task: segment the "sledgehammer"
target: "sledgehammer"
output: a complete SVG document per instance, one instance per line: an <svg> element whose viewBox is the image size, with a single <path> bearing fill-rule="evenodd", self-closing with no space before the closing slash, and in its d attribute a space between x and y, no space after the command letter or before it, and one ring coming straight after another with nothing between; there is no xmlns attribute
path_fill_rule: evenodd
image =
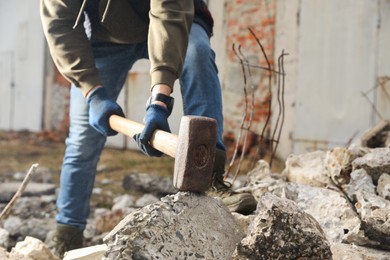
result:
<svg viewBox="0 0 390 260"><path fill-rule="evenodd" d="M153 135L150 141L151 146L165 154L175 158L173 182L174 186L179 190L184 191L203 192L209 189L211 184L213 166L214 162L217 131L217 123L215 119L199 116L183 116L180 125L179 134L175 135L161 130L156 130ZM132 137L136 134L142 132L144 125L116 115L112 115L109 120L110 125L112 129L125 135Z"/></svg>

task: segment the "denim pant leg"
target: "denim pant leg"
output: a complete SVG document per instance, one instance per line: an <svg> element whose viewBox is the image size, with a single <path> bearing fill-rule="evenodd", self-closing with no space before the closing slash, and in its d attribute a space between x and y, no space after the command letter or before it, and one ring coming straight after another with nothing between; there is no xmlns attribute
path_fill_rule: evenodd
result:
<svg viewBox="0 0 390 260"><path fill-rule="evenodd" d="M205 30L200 25L193 23L189 37L189 42L186 56L182 74L180 78L181 91L183 100L184 115L190 115L205 116L216 119L218 123L217 148L225 150L225 148L222 137L223 131L222 93L220 83L218 77L218 71L215 62L215 54L210 45L210 40Z"/></svg>
<svg viewBox="0 0 390 260"><path fill-rule="evenodd" d="M88 120L88 105L80 90L72 85L70 100L70 124L69 135L66 141L66 148L62 168L60 183L60 190L57 201L57 207L59 211L56 217L56 222L76 226L82 230L85 229L86 221L89 214L89 205L95 178L97 165L106 140L106 138L91 127ZM95 46L94 51L96 63L102 83L111 97L115 99L117 98L127 77L127 74L134 62L140 58L147 56L147 48L145 43L135 45L113 45Z"/></svg>

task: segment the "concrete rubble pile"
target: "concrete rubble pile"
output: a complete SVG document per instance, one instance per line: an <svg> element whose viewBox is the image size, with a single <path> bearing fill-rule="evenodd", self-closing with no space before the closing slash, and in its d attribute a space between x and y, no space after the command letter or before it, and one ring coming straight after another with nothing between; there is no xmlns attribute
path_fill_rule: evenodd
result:
<svg viewBox="0 0 390 260"><path fill-rule="evenodd" d="M127 194L113 198L112 208L95 208L84 233L87 247L67 252L64 259L230 259L238 260L251 259L376 259L381 260L390 259L390 144L388 136L389 125L382 122L362 137L360 143L325 151L315 151L297 155L293 154L288 157L283 172L273 173L266 161L260 159L254 169L247 173L234 187L239 191L250 191L258 201L256 212L246 216L230 212L220 199L189 192L177 192L172 186L170 179L140 173L126 176L123 182L124 189L138 190L145 194L139 198ZM55 193L50 181L48 170L42 168L35 183L35 190L30 190L27 196L22 197L15 206L11 215L0 223L0 259L57 259L50 251L52 231L55 226ZM0 201L4 207L12 191L0 188Z"/></svg>

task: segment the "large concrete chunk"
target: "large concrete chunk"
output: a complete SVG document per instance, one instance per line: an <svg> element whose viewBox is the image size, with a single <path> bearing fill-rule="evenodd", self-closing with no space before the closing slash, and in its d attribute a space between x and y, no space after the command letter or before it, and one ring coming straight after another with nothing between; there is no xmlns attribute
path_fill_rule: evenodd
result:
<svg viewBox="0 0 390 260"><path fill-rule="evenodd" d="M222 201L217 199L195 193L179 192L179 193L162 198L160 202L155 203L133 212L120 222L104 239L108 247L104 259L226 259L230 259L237 243L243 238L244 234L239 224L235 222L234 218Z"/></svg>
<svg viewBox="0 0 390 260"><path fill-rule="evenodd" d="M10 260L11 259L20 259L33 260L38 259L55 260L59 260L59 258L53 255L49 249L43 242L38 239L31 237L27 236L24 241L19 241L16 245L11 251L9 255Z"/></svg>
<svg viewBox="0 0 390 260"><path fill-rule="evenodd" d="M373 150L367 154L362 157L356 159L352 162L353 170L359 169L363 169L373 178L374 184L377 184L379 177L384 173L390 173L390 148L378 148Z"/></svg>
<svg viewBox="0 0 390 260"><path fill-rule="evenodd" d="M336 243L331 245L331 249L333 254L333 260L389 260L390 258L390 252L364 247L359 246L355 245L339 243Z"/></svg>
<svg viewBox="0 0 390 260"><path fill-rule="evenodd" d="M240 242L235 251L232 259L236 260L259 259L257 260L276 259L324 259L322 260L332 259L332 255L329 244L318 222L310 215L300 210L292 200L282 199L270 193L265 193L259 202L258 209L258 214L250 226L246 237Z"/></svg>
<svg viewBox="0 0 390 260"><path fill-rule="evenodd" d="M309 185L313 186L324 187L331 183L324 161L326 156L326 152L321 151L312 152L298 155L290 154L286 161L286 166L282 173L283 175L287 177L288 181L303 184Z"/></svg>

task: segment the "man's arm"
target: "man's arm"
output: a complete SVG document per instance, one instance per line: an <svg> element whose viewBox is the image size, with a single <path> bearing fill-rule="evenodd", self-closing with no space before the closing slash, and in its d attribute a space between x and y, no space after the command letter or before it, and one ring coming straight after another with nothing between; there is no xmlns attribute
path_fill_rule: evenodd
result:
<svg viewBox="0 0 390 260"><path fill-rule="evenodd" d="M148 46L149 56L151 63L151 80L152 96L162 93L166 100L170 100L169 96L173 90L173 85L175 81L181 73L188 44L188 37L192 22L194 12L193 9L193 0L152 0L151 3L149 32L148 37ZM168 118L171 112L172 107L168 107L167 104L159 100L154 100L146 107L146 114L144 119L145 127L142 133L138 134L133 137L142 151L149 156L162 156L161 152L151 147L150 142L153 133L157 129L170 132L170 128L168 122Z"/></svg>
<svg viewBox="0 0 390 260"><path fill-rule="evenodd" d="M73 29L74 25L81 7L81 1L73 0L41 0L41 18L44 32L53 59L60 72L70 81L76 86L81 88L84 96L95 86L101 85L97 70L95 66L92 50L82 21Z"/></svg>
<svg viewBox="0 0 390 260"><path fill-rule="evenodd" d="M151 63L151 88L158 84L168 85L172 88L175 81L181 73L188 44L188 37L191 26L194 13L193 4L193 0L151 0L150 23L148 37L148 44L149 56Z"/></svg>
<svg viewBox="0 0 390 260"><path fill-rule="evenodd" d="M61 73L76 86L80 87L89 105L89 124L104 136L110 136L118 134L109 126L109 117L113 114L124 116L122 109L116 102L109 97L105 89L101 85L100 79L96 67L91 46L83 25L83 18L79 23L75 25L79 13L83 15L81 9L81 1L69 0L41 0L41 17L44 31L54 62Z"/></svg>

